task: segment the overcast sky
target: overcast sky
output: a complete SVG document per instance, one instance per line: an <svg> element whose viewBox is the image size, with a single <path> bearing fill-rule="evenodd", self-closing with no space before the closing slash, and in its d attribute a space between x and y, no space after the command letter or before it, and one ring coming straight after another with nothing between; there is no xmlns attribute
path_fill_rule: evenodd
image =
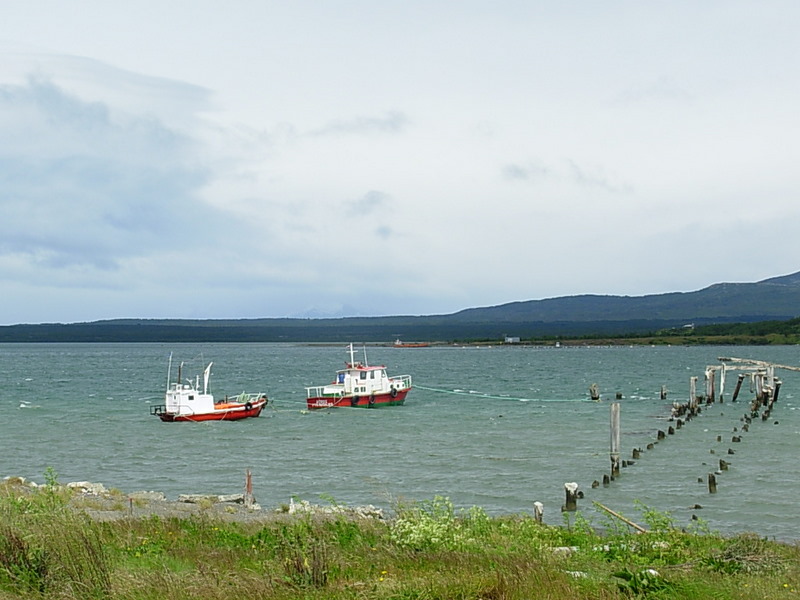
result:
<svg viewBox="0 0 800 600"><path fill-rule="evenodd" d="M78 322L110 318L214 318L439 314L480 306L585 293L631 295L696 290L723 281L755 281L800 270L800 142L800 2L790 1L486 1L133 0L5 0L0 30L0 323Z"/></svg>

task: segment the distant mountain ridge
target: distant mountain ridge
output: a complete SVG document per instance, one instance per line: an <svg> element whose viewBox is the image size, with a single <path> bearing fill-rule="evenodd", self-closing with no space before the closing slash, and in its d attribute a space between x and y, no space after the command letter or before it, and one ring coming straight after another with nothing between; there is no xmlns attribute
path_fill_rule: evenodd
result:
<svg viewBox="0 0 800 600"><path fill-rule="evenodd" d="M492 307L467 309L454 314L472 320L512 320L550 322L564 321L571 322L621 321L638 320L700 322L704 323L737 321L748 322L778 319L790 319L800 314L800 272L764 280L754 283L718 283L697 291L689 292L677 292L640 296L580 295L509 303Z"/></svg>
<svg viewBox="0 0 800 600"><path fill-rule="evenodd" d="M313 319L286 318L185 320L181 319L118 319L85 323L0 326L0 342L293 342L392 341L397 338L421 340L461 341L475 339L500 339L507 335L521 337L610 335L644 333L688 325L786 320L800 316L800 272L751 283L718 283L697 291L634 296L595 295L589 294L514 302L489 307L471 308L445 315L329 318Z"/></svg>

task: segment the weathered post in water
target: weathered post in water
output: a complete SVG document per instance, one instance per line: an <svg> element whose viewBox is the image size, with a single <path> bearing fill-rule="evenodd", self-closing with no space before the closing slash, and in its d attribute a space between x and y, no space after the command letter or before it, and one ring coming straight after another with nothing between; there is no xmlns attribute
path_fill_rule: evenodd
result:
<svg viewBox="0 0 800 600"><path fill-rule="evenodd" d="M733 393L732 400L732 401L736 401L737 398L741 388L742 383L745 377L745 373L739 373L735 389Z"/></svg>
<svg viewBox="0 0 800 600"><path fill-rule="evenodd" d="M610 408L610 450L611 470L612 476L619 476L620 472L620 404L617 402L613 402Z"/></svg>
<svg viewBox="0 0 800 600"><path fill-rule="evenodd" d="M537 523L542 523L543 519L543 513L544 507L542 503L537 501L533 503L534 511L534 518Z"/></svg>
<svg viewBox="0 0 800 600"><path fill-rule="evenodd" d="M713 473L709 473L708 476L708 487L709 493L713 493L712 494L717 492L716 479L715 475Z"/></svg>
<svg viewBox="0 0 800 600"><path fill-rule="evenodd" d="M564 511L573 512L577 510L578 488L578 484L574 482L569 482L564 484L566 496L566 500L563 509Z"/></svg>
<svg viewBox="0 0 800 600"><path fill-rule="evenodd" d="M592 383L589 388L591 399L594 401L598 401L600 398L600 394L598 386L596 383Z"/></svg>
<svg viewBox="0 0 800 600"><path fill-rule="evenodd" d="M713 403L715 400L715 379L716 371L714 368L708 367L705 372L706 392L706 401L709 403Z"/></svg>

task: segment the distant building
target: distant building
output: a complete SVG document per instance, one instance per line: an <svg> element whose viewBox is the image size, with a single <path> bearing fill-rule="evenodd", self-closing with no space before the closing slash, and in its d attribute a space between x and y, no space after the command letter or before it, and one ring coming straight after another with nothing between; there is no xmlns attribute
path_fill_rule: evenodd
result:
<svg viewBox="0 0 800 600"><path fill-rule="evenodd" d="M504 343L509 344L517 344L521 342L520 337L516 337L506 336L504 340Z"/></svg>

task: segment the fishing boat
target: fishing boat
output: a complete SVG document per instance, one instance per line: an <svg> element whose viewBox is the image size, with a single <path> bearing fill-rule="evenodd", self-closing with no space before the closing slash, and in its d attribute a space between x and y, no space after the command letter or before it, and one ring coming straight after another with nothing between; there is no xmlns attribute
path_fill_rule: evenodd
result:
<svg viewBox="0 0 800 600"><path fill-rule="evenodd" d="M307 387L307 409L316 409L342 407L372 408L402 405L411 387L411 375L388 376L385 365L371 366L367 364L366 349L364 351L364 362L356 362L353 344L349 344L350 360L344 369L337 371L335 380L328 385Z"/></svg>
<svg viewBox="0 0 800 600"><path fill-rule="evenodd" d="M193 380L181 381L182 363L178 369L178 378L176 382L170 382L172 357L170 355L170 365L168 371L165 405L155 405L150 408L150 414L158 417L165 422L226 420L236 420L252 417L258 417L269 401L265 393L243 393L217 400L208 391L212 362L204 370L201 392L199 375Z"/></svg>
<svg viewBox="0 0 800 600"><path fill-rule="evenodd" d="M429 347L430 344L426 342L404 342L397 338L394 343L394 347L399 348L412 348Z"/></svg>

